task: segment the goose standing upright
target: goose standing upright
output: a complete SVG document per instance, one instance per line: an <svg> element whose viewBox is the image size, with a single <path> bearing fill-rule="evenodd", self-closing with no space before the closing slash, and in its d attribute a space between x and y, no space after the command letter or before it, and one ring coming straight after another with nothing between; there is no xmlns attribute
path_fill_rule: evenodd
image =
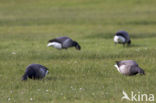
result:
<svg viewBox="0 0 156 103"><path fill-rule="evenodd" d="M121 74L128 75L135 75L139 73L139 74L143 74L144 75L145 74L143 69L141 69L135 61L131 60L125 60L121 61L116 61L116 64L114 65Z"/></svg>
<svg viewBox="0 0 156 103"><path fill-rule="evenodd" d="M130 37L126 31L119 31L115 34L114 39L115 44L117 44L117 43L125 45L125 44L130 45L131 43Z"/></svg>
<svg viewBox="0 0 156 103"><path fill-rule="evenodd" d="M61 37L55 38L53 39L48 41L48 45L46 46L50 47L48 46L53 46L54 48L61 49L66 49L70 47L74 47L78 50L82 49L81 48L79 44L78 43L78 42L72 40L71 38L67 37L63 36L65 37Z"/></svg>

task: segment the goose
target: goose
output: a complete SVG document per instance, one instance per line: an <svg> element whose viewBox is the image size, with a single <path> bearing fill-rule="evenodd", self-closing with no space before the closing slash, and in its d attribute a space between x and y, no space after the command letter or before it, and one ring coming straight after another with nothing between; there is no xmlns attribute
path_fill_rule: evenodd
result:
<svg viewBox="0 0 156 103"><path fill-rule="evenodd" d="M39 64L31 64L27 66L24 74L22 77L22 80L27 80L27 78L34 79L42 79L46 76L48 72L48 68Z"/></svg>
<svg viewBox="0 0 156 103"><path fill-rule="evenodd" d="M121 74L125 75L129 75L129 76L133 75L140 74L144 75L145 74L143 69L139 67L139 65L135 62L137 61L131 60L125 60L121 61L116 61L116 64L114 65Z"/></svg>
<svg viewBox="0 0 156 103"><path fill-rule="evenodd" d="M130 45L131 43L130 37L126 31L119 31L115 34L114 39L115 44L120 43L118 44L123 44L124 47L125 44Z"/></svg>
<svg viewBox="0 0 156 103"><path fill-rule="evenodd" d="M70 47L74 47L78 50L82 49L81 48L79 44L77 43L79 42L74 41L70 38L65 36L61 37L59 37L52 39L48 41L48 45L46 46L50 47L51 46L58 49L66 49Z"/></svg>

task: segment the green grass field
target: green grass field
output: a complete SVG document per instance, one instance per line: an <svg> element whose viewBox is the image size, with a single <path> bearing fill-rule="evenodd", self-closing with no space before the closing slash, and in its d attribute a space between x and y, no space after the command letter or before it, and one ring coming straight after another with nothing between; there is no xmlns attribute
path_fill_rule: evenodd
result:
<svg viewBox="0 0 156 103"><path fill-rule="evenodd" d="M136 93L156 94L156 67L156 0L0 0L0 103L130 103L127 100L121 101L122 93L123 90L129 93L133 91ZM126 60L128 59L135 60L145 71L146 75L142 76L138 75L129 77L121 75L114 67L115 61L120 60ZM49 68L49 73L44 80L36 81L38 80L29 80L25 82L21 82L21 78L24 73L26 66L32 63L39 63ZM78 51L73 48L66 50L57 50L54 48L47 48L47 40L61 36L68 36L79 42L83 50ZM120 30L124 30L129 32L132 40L132 46L128 47L124 47L121 45L114 45L113 40L114 33Z"/></svg>

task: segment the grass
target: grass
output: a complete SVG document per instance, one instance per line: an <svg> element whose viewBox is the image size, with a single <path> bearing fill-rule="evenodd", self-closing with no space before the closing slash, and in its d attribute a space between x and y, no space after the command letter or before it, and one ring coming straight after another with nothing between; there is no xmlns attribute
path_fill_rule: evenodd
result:
<svg viewBox="0 0 156 103"><path fill-rule="evenodd" d="M155 80L156 74L155 70L156 54L155 40L156 34L156 22L155 18L156 18L155 0L91 0L93 1L87 0L37 0L39 1L31 0L23 1L25 0L0 0L0 50L0 95L0 103L121 103L129 103L129 101L121 101L122 93L123 90L130 94L131 91L156 95ZM129 59L136 60L145 71L147 75L143 76L138 75L129 77L119 74L113 65L118 60L126 60ZM26 66L32 63L39 63L49 68L49 73L45 79L40 81L29 80L26 82L22 82L21 78L24 73ZM46 45L48 40L60 36L68 36L79 42L82 48L82 51L77 51L73 48L66 50L62 50L60 51L53 48L47 48ZM114 45L113 40L113 34L119 30L125 30L129 32L132 40L132 47L124 47L121 45Z"/></svg>

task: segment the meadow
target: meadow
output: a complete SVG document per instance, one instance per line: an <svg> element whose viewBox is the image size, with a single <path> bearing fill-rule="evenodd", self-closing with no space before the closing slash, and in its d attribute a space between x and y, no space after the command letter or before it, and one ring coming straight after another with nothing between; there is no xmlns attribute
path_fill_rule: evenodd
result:
<svg viewBox="0 0 156 103"><path fill-rule="evenodd" d="M155 82L156 74L156 6L156 0L0 0L0 103L130 103L127 100L121 101L122 93L124 89L129 95L131 91L138 93L154 94L156 98L156 80ZM137 61L140 67L144 69L146 74L145 76L135 75L137 76L124 76L119 73L114 66L115 61L123 60L127 60L130 59ZM27 66L33 63L39 63L49 68L49 74L42 80L29 80L25 82L21 81L21 78ZM60 36L69 36L74 40L78 41L82 48L82 50L78 51L74 48L70 48L67 50L58 50L47 46L48 40ZM124 30L128 32L132 41L132 45L129 47L124 47L121 45L115 45L113 42L113 35L120 30ZM141 103L147 102L145 100Z"/></svg>

